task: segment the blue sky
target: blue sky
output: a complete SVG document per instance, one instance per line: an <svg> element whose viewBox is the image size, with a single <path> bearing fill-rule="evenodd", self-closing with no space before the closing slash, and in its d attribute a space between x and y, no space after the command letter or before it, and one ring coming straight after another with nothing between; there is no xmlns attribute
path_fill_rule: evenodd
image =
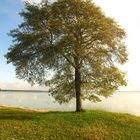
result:
<svg viewBox="0 0 140 140"><path fill-rule="evenodd" d="M4 84L7 84L8 87L8 84L16 82L17 79L15 77L14 68L11 64L7 65L6 62L6 58L4 56L7 52L7 51L10 46L12 42L12 38L11 38L6 34L12 29L17 27L17 26L21 21L21 19L18 14L21 9L23 9L23 5L22 1L18 0L1 0L0 3L0 45L1 43L0 48L0 86Z"/></svg>
<svg viewBox="0 0 140 140"><path fill-rule="evenodd" d="M11 64L7 64L6 60L7 59L3 56L7 53L8 49L12 43L12 38L7 34L11 31L10 30L15 28L20 24L22 20L20 16L19 17L19 13L23 8L24 10L24 5L22 0L1 0L0 3L0 88L5 89L40 89L40 87L36 86L32 87L26 82L22 80L17 79L15 73L15 69L13 65Z"/></svg>
<svg viewBox="0 0 140 140"><path fill-rule="evenodd" d="M129 57L129 61L123 68L127 73L128 86L122 89L127 90L140 90L140 51L139 42L140 38L139 34L140 30L140 4L139 0L128 0L130 1L124 0L94 0L95 3L100 6L105 13L110 16L114 18L118 23L124 27L128 35L126 39L126 44L128 45ZM0 3L0 88L16 89L38 89L37 85L36 87L31 87L25 81L17 79L15 75L14 67L10 64L6 64L6 60L4 56L7 52L8 49L12 43L12 38L7 35L11 29L12 29L16 28L18 24L20 24L22 20L19 15L18 13L24 8L23 1L21 0L1 0ZM38 2L41 0L28 0L30 1Z"/></svg>

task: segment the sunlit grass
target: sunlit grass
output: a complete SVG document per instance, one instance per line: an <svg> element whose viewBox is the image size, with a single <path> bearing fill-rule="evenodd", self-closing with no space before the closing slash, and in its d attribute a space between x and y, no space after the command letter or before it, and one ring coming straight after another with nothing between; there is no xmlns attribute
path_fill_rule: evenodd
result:
<svg viewBox="0 0 140 140"><path fill-rule="evenodd" d="M66 112L38 112L19 109L11 108L0 108L0 140L133 140L139 140L140 138L140 117L138 117L126 114L122 114L114 113L99 111L89 111L80 113Z"/></svg>

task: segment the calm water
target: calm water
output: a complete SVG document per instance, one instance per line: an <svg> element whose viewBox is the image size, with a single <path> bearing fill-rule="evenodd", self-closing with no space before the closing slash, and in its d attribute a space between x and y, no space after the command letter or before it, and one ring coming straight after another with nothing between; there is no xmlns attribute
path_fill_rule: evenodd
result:
<svg viewBox="0 0 140 140"><path fill-rule="evenodd" d="M70 103L66 104L60 105L50 96L48 96L48 94L44 92L40 92L35 93L31 92L0 92L0 105L4 105L20 107L26 107L32 109L41 109L65 111L71 111L75 110L75 100L72 100ZM84 101L83 103L83 107L87 109L100 109L115 112L121 112L134 114L140 116L140 92L116 92L113 96L106 99L104 98L103 97L102 102L96 103L92 103L88 101Z"/></svg>

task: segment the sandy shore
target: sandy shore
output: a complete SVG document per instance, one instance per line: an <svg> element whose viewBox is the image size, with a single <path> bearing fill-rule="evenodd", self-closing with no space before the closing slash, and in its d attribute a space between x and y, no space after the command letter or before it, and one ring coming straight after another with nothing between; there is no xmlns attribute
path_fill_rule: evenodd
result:
<svg viewBox="0 0 140 140"><path fill-rule="evenodd" d="M3 107L7 108L11 108L20 109L31 111L42 112L48 112L52 110L42 109L33 109L26 107L20 107L8 105L0 105L0 108L5 108Z"/></svg>

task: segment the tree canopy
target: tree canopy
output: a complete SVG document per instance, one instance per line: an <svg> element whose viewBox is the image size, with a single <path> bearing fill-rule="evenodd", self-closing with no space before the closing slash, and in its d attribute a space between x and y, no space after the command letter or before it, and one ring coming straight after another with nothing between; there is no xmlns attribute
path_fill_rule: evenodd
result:
<svg viewBox="0 0 140 140"><path fill-rule="evenodd" d="M76 98L76 111L82 111L82 106L81 99L87 99L94 102L100 101L100 96L109 97L119 86L126 85L125 74L118 68L120 64L124 64L127 60L127 51L124 39L126 38L126 34L123 28L115 22L115 20L105 15L99 7L94 4L91 0L57 0L56 2L50 3L45 1L38 5L34 5L29 3L25 3L25 9L19 14L23 19L22 23L18 27L17 29L11 30L10 34L13 38L13 43L6 56L9 64L11 61L16 68L16 74L18 78L23 79L32 84L37 84L49 86L49 91L54 98L60 103L67 102L73 98ZM51 78L47 79L51 70L52 74Z"/></svg>

